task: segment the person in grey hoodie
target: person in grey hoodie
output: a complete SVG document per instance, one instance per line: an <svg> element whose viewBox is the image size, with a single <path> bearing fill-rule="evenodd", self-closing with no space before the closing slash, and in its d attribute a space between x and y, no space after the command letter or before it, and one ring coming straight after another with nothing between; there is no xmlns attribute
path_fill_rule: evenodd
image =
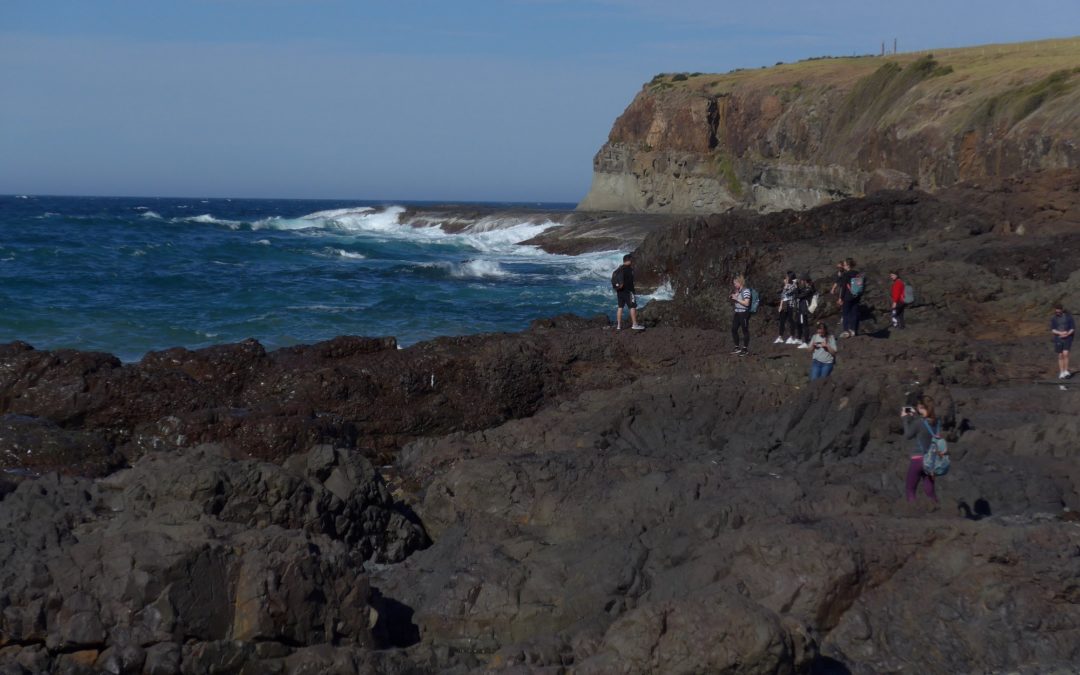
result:
<svg viewBox="0 0 1080 675"><path fill-rule="evenodd" d="M918 401L915 407L905 407L900 411L904 427L904 438L908 440L915 439L916 449L911 455L906 482L906 497L908 502L915 502L917 487L921 481L927 497L934 503L938 503L935 488L935 476L925 473L923 465L923 456L930 446L933 433L940 433L940 422L936 416L933 399L924 395Z"/></svg>

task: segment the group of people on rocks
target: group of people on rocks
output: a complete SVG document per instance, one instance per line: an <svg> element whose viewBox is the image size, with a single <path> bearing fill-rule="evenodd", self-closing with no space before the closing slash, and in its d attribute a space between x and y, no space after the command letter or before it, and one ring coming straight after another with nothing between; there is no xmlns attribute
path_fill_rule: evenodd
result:
<svg viewBox="0 0 1080 675"><path fill-rule="evenodd" d="M778 334L773 343L793 345L811 352L810 380L815 380L829 375L835 366L837 353L837 342L825 322L812 320L819 304L819 294L810 275L799 276L789 271L783 277L778 295L777 315L778 319ZM836 297L841 310L842 326L841 338L849 338L858 335L860 306L865 288L865 278L851 257L837 263L836 279L829 292ZM749 354L749 318L757 309L753 306L755 292L748 288L745 277L739 274L733 281L733 291L730 296L733 306L732 334L734 345L732 354L742 356ZM890 293L891 321L894 328L902 329L906 327L904 311L913 298L912 289L906 285L897 271L890 272Z"/></svg>
<svg viewBox="0 0 1080 675"><path fill-rule="evenodd" d="M807 274L800 278L790 270L784 276L780 285L777 308L778 332L774 344L793 345L811 352L810 381L829 376L835 366L838 348L836 337L831 335L825 322L817 321L812 332L809 327L819 304L819 295L812 279ZM941 425L932 398L923 395L912 405L905 405L900 412L905 439L915 441L916 452L911 455L906 481L905 491L907 502L914 502L920 483L928 499L937 504L935 477L946 474L949 467L947 445L941 434ZM830 290L841 307L842 339L858 335L860 306L866 283L864 275L858 271L854 259L848 258L837 264L836 279ZM750 317L757 312L760 299L758 292L748 286L744 275L736 275L729 298L733 307L731 331L734 344L733 355L747 356L750 349ZM1070 379L1069 355L1076 329L1073 317L1059 303L1054 305L1050 323L1060 379ZM622 266L612 275L612 283L618 298L617 329L621 330L623 307L629 307L633 329L643 329L637 320L631 255L625 255ZM906 329L905 308L914 301L914 289L903 280L896 270L889 273L889 298L892 327Z"/></svg>

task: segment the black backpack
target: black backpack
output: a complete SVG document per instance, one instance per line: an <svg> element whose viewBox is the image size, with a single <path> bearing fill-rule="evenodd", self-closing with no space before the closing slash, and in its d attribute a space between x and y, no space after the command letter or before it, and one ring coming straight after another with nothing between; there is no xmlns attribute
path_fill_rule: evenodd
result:
<svg viewBox="0 0 1080 675"><path fill-rule="evenodd" d="M623 266L620 265L612 274L611 279L612 286L615 291L619 291L624 284Z"/></svg>

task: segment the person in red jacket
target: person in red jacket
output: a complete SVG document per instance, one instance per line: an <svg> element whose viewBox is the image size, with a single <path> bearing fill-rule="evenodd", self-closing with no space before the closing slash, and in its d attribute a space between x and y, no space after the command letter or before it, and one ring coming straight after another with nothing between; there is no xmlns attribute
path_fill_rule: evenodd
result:
<svg viewBox="0 0 1080 675"><path fill-rule="evenodd" d="M905 284L896 271L892 272L888 275L892 281L890 295L891 299L892 317L892 325L897 328L902 329L906 327L904 316L905 302L904 304L905 290Z"/></svg>

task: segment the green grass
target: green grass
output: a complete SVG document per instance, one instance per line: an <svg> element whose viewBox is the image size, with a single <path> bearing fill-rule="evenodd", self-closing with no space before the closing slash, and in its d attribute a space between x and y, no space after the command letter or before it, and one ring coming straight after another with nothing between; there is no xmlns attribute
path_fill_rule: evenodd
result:
<svg viewBox="0 0 1080 675"><path fill-rule="evenodd" d="M1080 72L1080 66L1065 70L1059 70L1034 83L1008 90L985 99L975 110L967 126L972 127L987 126L999 121L1014 125L1029 116L1049 101L1065 95L1074 89L1080 78L1076 77Z"/></svg>
<svg viewBox="0 0 1080 675"><path fill-rule="evenodd" d="M741 182L738 177L732 158L727 154L721 151L717 151L713 158L713 160L717 175L721 177L731 194L736 197L741 197L743 194L743 187Z"/></svg>
<svg viewBox="0 0 1080 675"><path fill-rule="evenodd" d="M1069 124L1080 104L1080 74L1080 37L1065 39L906 53L884 56L822 57L760 69L744 69L722 74L677 73L656 75L646 89L652 94L701 96L712 99L752 91L766 91L778 97L785 107L803 105L818 106L822 94L841 94L829 123L834 130L851 130L898 124L910 129L925 124L938 124L958 132L991 124L1013 125L1037 113L1051 123Z"/></svg>

